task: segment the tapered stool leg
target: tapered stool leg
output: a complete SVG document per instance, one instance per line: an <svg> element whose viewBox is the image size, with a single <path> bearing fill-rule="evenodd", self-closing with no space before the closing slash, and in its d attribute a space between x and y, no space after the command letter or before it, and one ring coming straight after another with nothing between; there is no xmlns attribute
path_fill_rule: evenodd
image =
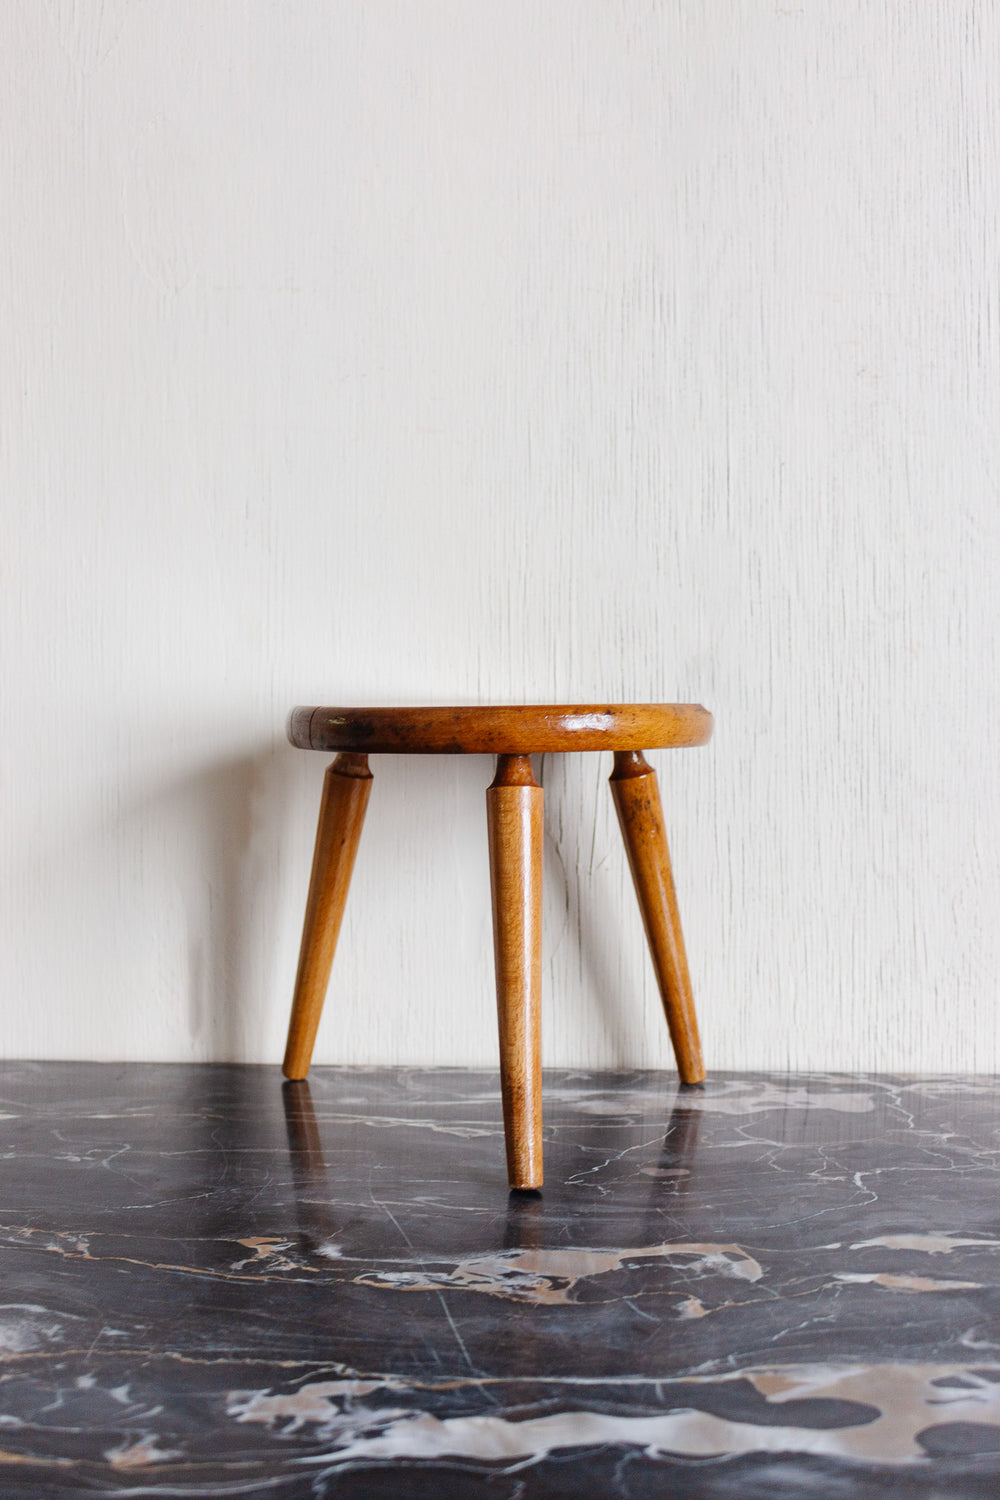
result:
<svg viewBox="0 0 1000 1500"><path fill-rule="evenodd" d="M640 752L615 752L611 786L681 1081L688 1084L701 1082L705 1077L692 992L655 771Z"/></svg>
<svg viewBox="0 0 1000 1500"><path fill-rule="evenodd" d="M340 753L326 771L317 832L283 1072L290 1080L304 1079L308 1073L373 778L365 754Z"/></svg>
<svg viewBox="0 0 1000 1500"><path fill-rule="evenodd" d="M509 1185L514 1189L534 1189L542 1185L542 1109L540 1035L541 999L541 929L543 790L535 781L528 755L499 755L495 779L487 791L487 805L500 1053L500 1071Z"/></svg>

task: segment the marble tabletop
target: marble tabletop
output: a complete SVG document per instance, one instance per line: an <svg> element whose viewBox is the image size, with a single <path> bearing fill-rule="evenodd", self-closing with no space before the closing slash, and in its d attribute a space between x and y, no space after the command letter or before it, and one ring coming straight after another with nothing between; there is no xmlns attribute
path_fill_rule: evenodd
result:
<svg viewBox="0 0 1000 1500"><path fill-rule="evenodd" d="M118 1496L407 1497L714 1497L738 1500L1000 1496L1000 1092L992 1078L721 1074L690 1090L661 1072L545 1074L545 1191L508 1195L497 1076L461 1070L315 1069L309 1084L283 1085L276 1069L246 1066L1 1064L0 1492L6 1497Z"/></svg>

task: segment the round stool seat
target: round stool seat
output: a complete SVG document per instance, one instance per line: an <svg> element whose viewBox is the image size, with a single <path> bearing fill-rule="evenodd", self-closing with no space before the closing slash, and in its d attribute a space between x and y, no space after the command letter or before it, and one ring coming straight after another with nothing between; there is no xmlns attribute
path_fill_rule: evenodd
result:
<svg viewBox="0 0 1000 1500"><path fill-rule="evenodd" d="M328 707L296 707L288 718L288 737L293 745L306 749L363 753L473 754L519 755L601 750L628 751L705 745L712 733L713 715L698 704L630 704L626 705L555 705L368 708Z"/></svg>

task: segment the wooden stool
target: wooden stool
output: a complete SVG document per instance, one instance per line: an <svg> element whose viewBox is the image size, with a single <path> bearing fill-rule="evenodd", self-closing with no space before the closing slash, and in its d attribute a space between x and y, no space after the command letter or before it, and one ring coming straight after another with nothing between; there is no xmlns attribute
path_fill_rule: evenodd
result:
<svg viewBox="0 0 1000 1500"><path fill-rule="evenodd" d="M644 749L703 745L711 737L712 715L699 705L660 705L384 708L299 707L291 711L287 736L296 747L338 752L325 777L283 1073L290 1079L304 1079L309 1068L372 781L369 753L495 754L497 774L486 792L500 1050L500 1070L509 1183L513 1189L536 1189L542 1185L542 1106L540 1049L542 842L543 791L533 776L531 754L610 750L615 752L611 786L681 1080L691 1085L705 1078L698 1032L655 771L644 759Z"/></svg>

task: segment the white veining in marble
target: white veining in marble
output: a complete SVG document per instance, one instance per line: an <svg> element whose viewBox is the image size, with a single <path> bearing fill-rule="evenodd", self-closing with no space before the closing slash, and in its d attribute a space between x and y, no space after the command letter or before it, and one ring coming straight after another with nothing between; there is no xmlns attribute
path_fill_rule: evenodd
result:
<svg viewBox="0 0 1000 1500"><path fill-rule="evenodd" d="M756 1282L764 1274L760 1263L736 1244L686 1243L665 1243L656 1245L612 1250L579 1248L516 1250L468 1258L444 1273L425 1270L373 1272L356 1278L358 1283L408 1291L425 1291L448 1287L533 1303L566 1304L575 1300L570 1294L580 1282L621 1269L634 1261L659 1259L683 1261L686 1274L701 1276L714 1275Z"/></svg>
<svg viewBox="0 0 1000 1500"><path fill-rule="evenodd" d="M889 1272L869 1273L837 1272L834 1279L838 1282L853 1284L874 1284L893 1291L920 1293L976 1290L981 1289L983 1283L977 1282L943 1279Z"/></svg>
<svg viewBox="0 0 1000 1500"><path fill-rule="evenodd" d="M0 1357L7 1353L18 1354L36 1350L63 1340L65 1335L64 1319L73 1315L55 1314L45 1307L37 1304L0 1304Z"/></svg>
<svg viewBox="0 0 1000 1500"><path fill-rule="evenodd" d="M375 1379L348 1378L307 1383L292 1393L276 1395L262 1391L230 1394L227 1409L228 1414L240 1422L270 1425L280 1421L285 1432L292 1433L309 1424L322 1424L326 1430L346 1419L339 1400L350 1408L355 1400L382 1389L409 1389L405 1381L382 1377Z"/></svg>
<svg viewBox="0 0 1000 1500"><path fill-rule="evenodd" d="M874 1464L908 1464L926 1458L918 1436L935 1425L963 1422L1000 1427L1000 1369L949 1363L874 1363L850 1365L795 1365L760 1367L718 1377L695 1377L683 1383L691 1387L745 1380L771 1404L822 1400L856 1404L855 1421L847 1410L841 1426L809 1427L800 1406L796 1424L776 1425L727 1420L688 1405L669 1406L670 1379L659 1382L665 1409L638 1417L581 1409L513 1421L500 1413L440 1419L424 1411L383 1410L352 1404L367 1382L326 1382L302 1388L292 1398L272 1397L266 1392L233 1392L227 1410L236 1421L316 1423L320 1438L335 1440L336 1446L303 1463L345 1465L365 1461L462 1458L513 1463L536 1462L561 1449L618 1444L638 1447L649 1457L672 1455L718 1459L752 1453L800 1453Z"/></svg>
<svg viewBox="0 0 1000 1500"><path fill-rule="evenodd" d="M972 1248L991 1249L1000 1248L1000 1240L983 1237L963 1237L955 1231L930 1231L922 1232L887 1234L856 1242L849 1247L854 1250L872 1247L882 1247L899 1250L907 1250L931 1254L950 1254L961 1248Z"/></svg>

